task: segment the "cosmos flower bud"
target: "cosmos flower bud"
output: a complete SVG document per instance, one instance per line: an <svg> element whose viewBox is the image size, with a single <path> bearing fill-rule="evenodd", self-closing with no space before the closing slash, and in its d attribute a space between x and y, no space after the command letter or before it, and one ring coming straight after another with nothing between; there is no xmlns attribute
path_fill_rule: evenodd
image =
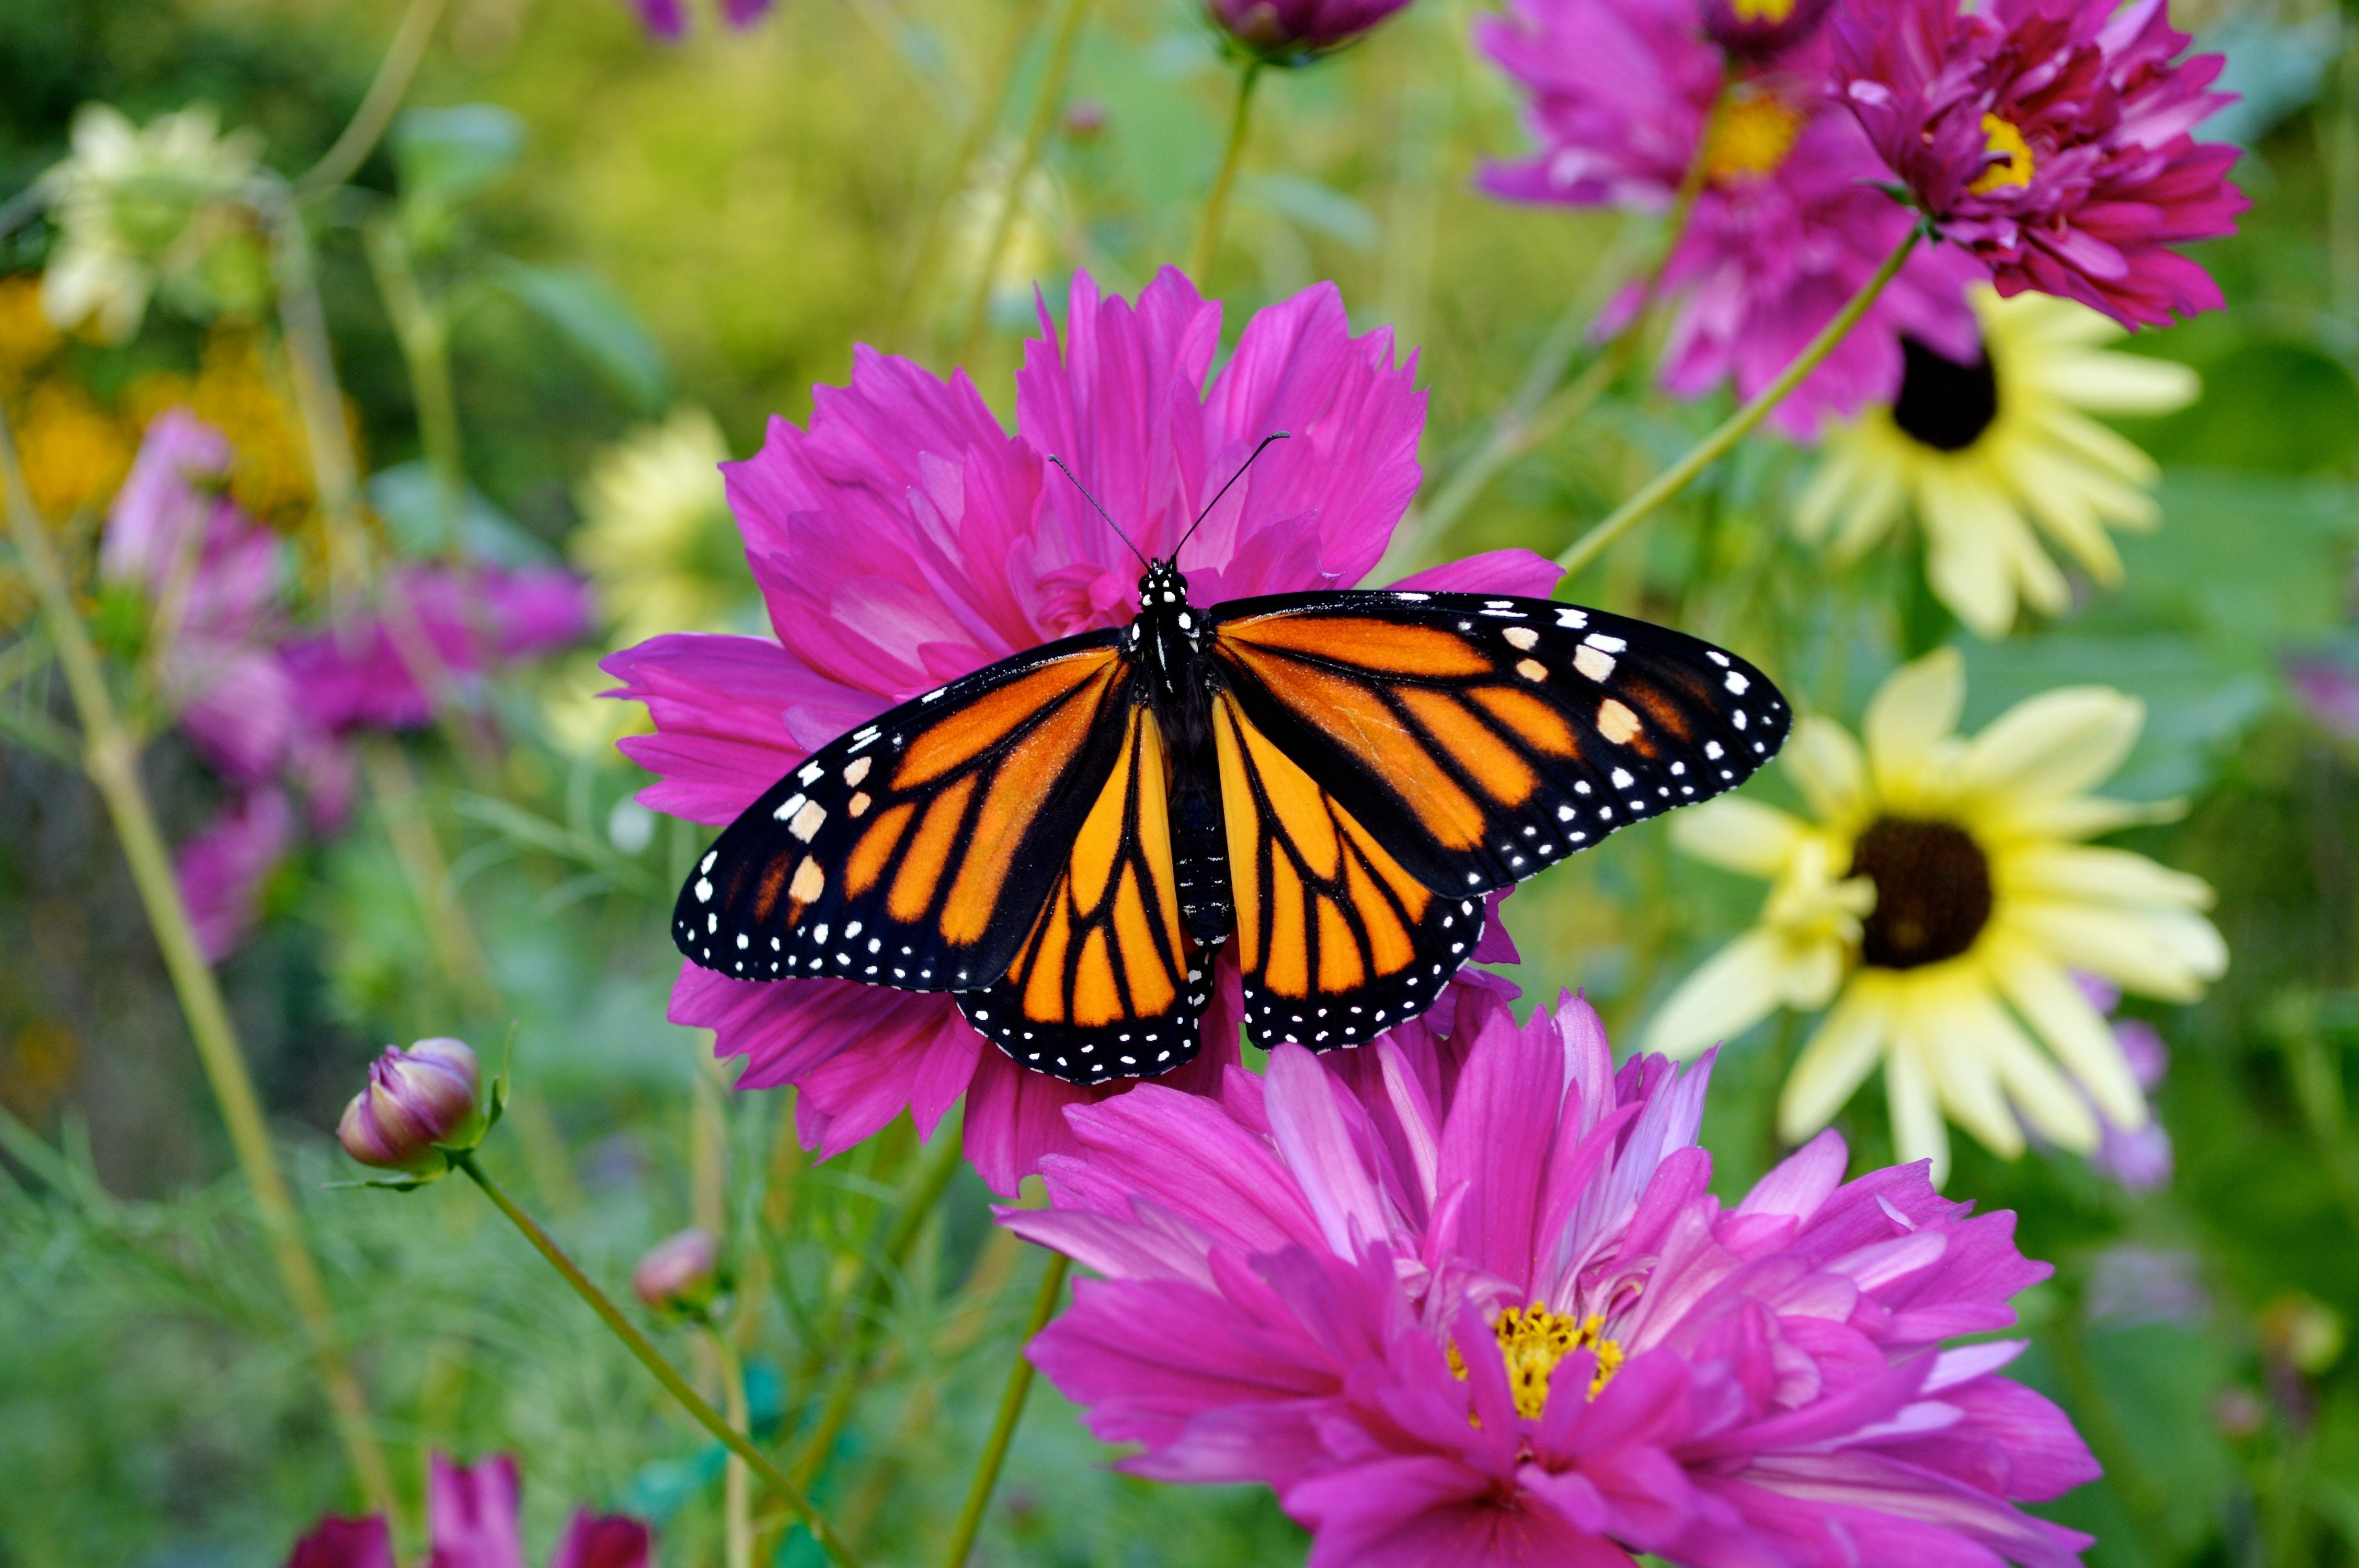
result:
<svg viewBox="0 0 2359 1568"><path fill-rule="evenodd" d="M1703 0L1701 9L1704 33L1734 59L1763 61L1811 37L1829 9L1832 0Z"/></svg>
<svg viewBox="0 0 2359 1568"><path fill-rule="evenodd" d="M698 1227L679 1231L650 1249L638 1263L632 1279L633 1290L649 1308L667 1313L698 1312L709 1306L720 1291L720 1242L712 1233Z"/></svg>
<svg viewBox="0 0 2359 1568"><path fill-rule="evenodd" d="M369 1068L369 1084L349 1105L339 1124L338 1137L351 1157L367 1165L420 1174L440 1174L448 1166L438 1147L472 1148L488 1125L478 1098L482 1074L475 1055L464 1043L453 1038L430 1038L408 1048L388 1047Z"/></svg>
<svg viewBox="0 0 2359 1568"><path fill-rule="evenodd" d="M1209 18L1245 54L1268 65L1299 66L1354 41L1408 4L1408 0L1207 0Z"/></svg>

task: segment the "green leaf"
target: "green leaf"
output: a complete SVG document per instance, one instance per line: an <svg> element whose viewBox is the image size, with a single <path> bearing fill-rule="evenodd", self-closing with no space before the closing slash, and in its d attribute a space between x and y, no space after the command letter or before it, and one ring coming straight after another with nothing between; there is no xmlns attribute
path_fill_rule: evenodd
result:
<svg viewBox="0 0 2359 1568"><path fill-rule="evenodd" d="M462 203L494 185L512 168L527 143L524 123L511 112L490 103L407 111L397 123L390 137L405 199L448 209Z"/></svg>
<svg viewBox="0 0 2359 1568"><path fill-rule="evenodd" d="M535 265L503 257L492 264L488 280L553 328L634 406L649 414L660 410L669 396L668 373L660 348L629 306L612 287L590 274L574 269Z"/></svg>

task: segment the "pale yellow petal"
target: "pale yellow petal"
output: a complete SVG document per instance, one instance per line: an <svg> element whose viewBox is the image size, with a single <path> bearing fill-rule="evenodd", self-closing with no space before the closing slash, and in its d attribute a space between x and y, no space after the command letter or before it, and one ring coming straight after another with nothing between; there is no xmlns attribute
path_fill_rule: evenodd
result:
<svg viewBox="0 0 2359 1568"><path fill-rule="evenodd" d="M1773 879L1785 868L1808 827L1788 813L1744 797L1724 795L1673 816L1669 832L1674 846L1692 857L1746 874Z"/></svg>
<svg viewBox="0 0 2359 1568"><path fill-rule="evenodd" d="M2030 523L2020 509L2009 504L2002 517L1995 514L1992 524L2021 599L2045 615L2059 615L2071 606L2070 588L2060 570L2041 546Z"/></svg>
<svg viewBox="0 0 2359 1568"><path fill-rule="evenodd" d="M2179 798L2149 803L2129 802L2104 797L2081 795L2060 800L2017 803L2011 801L1987 819L1996 831L2042 838L2083 838L2114 831L2124 827L2175 821L2185 815L2186 802Z"/></svg>
<svg viewBox="0 0 2359 1568"><path fill-rule="evenodd" d="M1938 1188L1945 1182L1951 1162L1946 1125L1928 1067L1914 1049L1895 1048L1886 1060L1886 1081L1891 1124L1899 1163L1929 1160L1930 1182Z"/></svg>
<svg viewBox="0 0 2359 1568"><path fill-rule="evenodd" d="M2104 351L2059 355L2043 369L2042 383L2051 394L2076 406L2101 413L2118 415L2162 415L2192 404L2201 395L2201 379L2192 368L2171 362L2129 354Z"/></svg>
<svg viewBox="0 0 2359 1568"><path fill-rule="evenodd" d="M2070 460L2076 459L2084 465L2088 479L2105 478L2141 488L2156 482L2160 471L2153 458L2114 430L2070 410L2059 410L2055 416L2042 423L2040 438ZM2141 510L2151 504L2141 499L2137 503Z"/></svg>
<svg viewBox="0 0 2359 1568"><path fill-rule="evenodd" d="M2121 579L2121 558L2077 473L2034 447L2027 447L2017 457L2015 467L2018 488L2036 522L2102 583L2112 584Z"/></svg>
<svg viewBox="0 0 2359 1568"><path fill-rule="evenodd" d="M1827 1125L1869 1074L1888 1046L1890 1025L1886 987L1857 977L1821 1022L1798 1059L1781 1093L1778 1109L1779 1138L1790 1144L1799 1144Z"/></svg>
<svg viewBox="0 0 2359 1568"><path fill-rule="evenodd" d="M1791 968L1788 949L1775 933L1756 928L1742 935L1702 965L1676 989L1658 1011L1647 1035L1646 1050L1681 1058L1736 1037L1774 1011L1786 993Z"/></svg>
<svg viewBox="0 0 2359 1568"><path fill-rule="evenodd" d="M1921 502L1927 535L1927 578L1937 597L1971 629L1987 639L2004 636L2014 622L2016 602L2002 540L1990 524L1991 509L1958 485L1945 481L1930 485Z"/></svg>
<svg viewBox="0 0 2359 1568"><path fill-rule="evenodd" d="M2024 1148L2021 1129L2007 1104L1995 1070L1991 1026L1995 1010L1973 1008L1971 987L1958 985L1952 976L1912 979L1901 1001L1896 1056L1913 1049L1921 1052L1937 1094L1949 1115L1994 1152L2011 1160Z"/></svg>
<svg viewBox="0 0 2359 1568"><path fill-rule="evenodd" d="M2205 984L2225 971L2228 953L2217 931L2202 915L2186 910L2133 910L2091 903L2027 900L2011 901L2003 913L2006 924L2037 943L2063 965L2104 977L2134 992L2172 1001L2192 1001L2201 999Z"/></svg>
<svg viewBox="0 0 2359 1568"><path fill-rule="evenodd" d="M1792 522L1796 534L1809 543L1820 543L1838 516L1849 516L1854 507L1864 455L1857 432L1844 427L1830 430L1824 445L1824 457L1795 502Z"/></svg>
<svg viewBox="0 0 2359 1568"><path fill-rule="evenodd" d="M1953 734L1965 696L1962 661L1954 648L1945 647L1896 670L1886 681L1870 704L1862 727L1874 775L1880 786L1889 787L1889 781L1914 778L1930 764L1939 743Z"/></svg>
<svg viewBox="0 0 2359 1568"><path fill-rule="evenodd" d="M2093 686L2056 689L2019 702L1983 730L1967 747L1957 775L1961 788L1968 796L1991 803L2003 811L2078 794L2114 773L2134 745L2146 718L2143 702L2109 688Z"/></svg>
<svg viewBox="0 0 2359 1568"><path fill-rule="evenodd" d="M2121 849L2076 844L2034 844L2007 852L1997 869L2002 896L2024 895L2137 905L2177 905L2193 909L2208 909L2215 900L2212 888L2200 878L2168 869L2143 856Z"/></svg>
<svg viewBox="0 0 2359 1568"><path fill-rule="evenodd" d="M1780 757L1781 763L1815 816L1821 821L1832 824L1853 820L1874 809L1864 756L1847 730L1832 720L1814 714L1799 720Z"/></svg>
<svg viewBox="0 0 2359 1568"><path fill-rule="evenodd" d="M2142 1125L2147 1119L2147 1099L2124 1057L2111 1025L2060 964L2028 943L2002 937L1985 941L1986 963L2006 997L2064 1066L2087 1091L2108 1119L2127 1129Z"/></svg>
<svg viewBox="0 0 2359 1568"><path fill-rule="evenodd" d="M1987 991L1979 991L1968 1005L1974 1013L1974 1029L2006 1094L2022 1118L2053 1144L2085 1154L2095 1148L2101 1130L2086 1098L2037 1047Z"/></svg>
<svg viewBox="0 0 2359 1568"><path fill-rule="evenodd" d="M1903 513L1908 491L1906 469L1900 461L1887 460L1895 455L1872 451L1863 453L1863 469L1856 484L1855 494L1832 545L1838 563L1850 563L1885 535Z"/></svg>

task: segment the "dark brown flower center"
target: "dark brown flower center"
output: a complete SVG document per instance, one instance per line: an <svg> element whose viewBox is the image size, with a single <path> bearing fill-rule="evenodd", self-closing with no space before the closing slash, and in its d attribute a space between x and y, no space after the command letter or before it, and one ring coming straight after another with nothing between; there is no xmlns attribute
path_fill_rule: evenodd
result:
<svg viewBox="0 0 2359 1568"><path fill-rule="evenodd" d="M1864 922L1862 956L1866 965L1905 970L1954 957L1968 950L1988 921L1994 904L1988 859L1969 833L1951 823L1884 816L1875 821L1856 840L1849 875L1867 877L1876 891L1876 904Z"/></svg>
<svg viewBox="0 0 2359 1568"><path fill-rule="evenodd" d="M1901 340L1905 365L1903 381L1891 414L1900 430L1923 444L1944 452L1961 451L1973 445L1995 420L1998 411L1998 388L1986 347L1971 363L1951 360L1914 337L1904 335Z"/></svg>

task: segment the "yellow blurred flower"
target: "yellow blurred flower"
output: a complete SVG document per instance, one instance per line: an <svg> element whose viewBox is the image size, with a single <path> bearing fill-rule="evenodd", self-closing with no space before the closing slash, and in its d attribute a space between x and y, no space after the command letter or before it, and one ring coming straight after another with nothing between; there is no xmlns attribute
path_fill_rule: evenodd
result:
<svg viewBox="0 0 2359 1568"><path fill-rule="evenodd" d="M1936 594L1969 627L1985 638L2004 635L2015 621L2018 600L2051 615L2069 605L2067 581L2038 535L2042 531L2102 584L2118 581L2122 565L2106 527L2150 531L2161 516L2149 492L2159 472L2147 454L2088 415L2160 415L2189 405L2200 395L2200 379L2186 366L2098 348L2124 335L2123 329L2092 308L2030 292L2007 300L1982 285L1972 295L1985 353L1976 365L1958 365L1913 341L1904 341L1907 368L1897 399L1829 429L1822 463L1797 503L1796 529L1814 543L1830 535L1838 558L1853 558L1884 536L1908 506L1925 531L1928 577Z"/></svg>
<svg viewBox="0 0 2359 1568"><path fill-rule="evenodd" d="M1972 739L1955 733L1965 694L1962 659L1948 648L1895 672L1869 706L1862 745L1832 719L1805 718L1780 759L1811 810L1810 821L1743 797L1723 797L1673 818L1673 842L1690 855L1774 881L1760 924L1704 964L1662 1006L1647 1047L1682 1055L1741 1033L1778 1007L1829 1010L1789 1076L1779 1104L1780 1136L1798 1144L1827 1124L1880 1061L1901 1160L1931 1159L1937 1181L1949 1166L1945 1113L1998 1154L2013 1158L2025 1145L2018 1116L2059 1147L2087 1152L2101 1135L2091 1103L2116 1128L2135 1130L2148 1119L2147 1105L2105 1019L2072 979L2081 970L2142 995L2189 1002L2225 969L2225 944L2205 916L2211 888L2134 853L2078 841L2169 812L2085 793L2118 768L2144 724L2143 704L2106 687L2061 687L2019 703Z"/></svg>
<svg viewBox="0 0 2359 1568"><path fill-rule="evenodd" d="M233 199L255 170L260 140L247 130L222 136L212 110L200 106L164 115L140 128L109 105L91 103L77 113L71 130L71 155L43 176L61 237L49 257L40 294L47 319L60 329L86 328L103 341L122 341L136 332L158 282L196 278L214 261L218 246L250 232L251 224Z"/></svg>
<svg viewBox="0 0 2359 1568"><path fill-rule="evenodd" d="M79 510L103 506L127 472L136 448L134 435L120 419L99 406L77 384L53 377L36 384L11 415L16 421L27 486L42 516L59 525Z"/></svg>
<svg viewBox="0 0 2359 1568"><path fill-rule="evenodd" d="M660 426L644 427L609 449L595 462L580 495L585 523L572 535L570 552L593 583L617 645L627 645L667 632L722 630L754 594L739 534L730 515L719 466L729 456L722 433L710 413L685 407Z"/></svg>
<svg viewBox="0 0 2359 1568"><path fill-rule="evenodd" d="M62 342L61 336L42 313L39 301L39 281L34 275L21 274L0 279L0 389L11 386L56 351Z"/></svg>
<svg viewBox="0 0 2359 1568"><path fill-rule="evenodd" d="M171 407L186 407L229 439L235 459L228 479L231 496L251 515L282 529L292 529L311 512L314 490L308 452L297 414L264 361L257 332L226 324L207 334L199 372L193 377L175 372L151 372L136 378L124 390L123 407L133 427L142 429L158 415ZM356 446L359 439L357 416L348 400L347 415Z"/></svg>

